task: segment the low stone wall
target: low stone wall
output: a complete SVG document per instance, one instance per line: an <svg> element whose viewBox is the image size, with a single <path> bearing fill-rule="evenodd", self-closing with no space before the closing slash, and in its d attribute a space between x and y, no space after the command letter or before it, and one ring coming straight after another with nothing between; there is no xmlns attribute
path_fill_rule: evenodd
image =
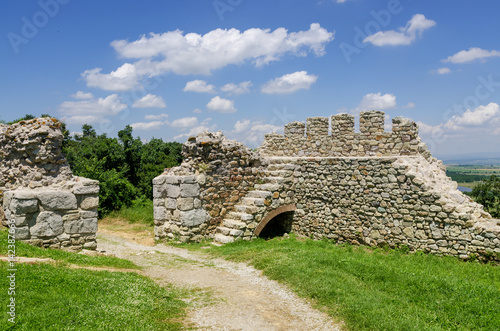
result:
<svg viewBox="0 0 500 331"><path fill-rule="evenodd" d="M99 182L74 176L61 150L63 139L60 122L52 118L38 118L9 125L0 124L0 220L3 226L8 226L17 239L39 246L72 250L96 248L97 216Z"/></svg>
<svg viewBox="0 0 500 331"><path fill-rule="evenodd" d="M55 248L60 248L68 250L93 249L97 247L96 239L98 211L97 213L99 185L97 181L76 177L74 181L68 181L60 186L53 186L42 189L19 188L5 193L3 204L6 218L5 225L9 225L14 231L16 239L24 241L36 246Z"/></svg>

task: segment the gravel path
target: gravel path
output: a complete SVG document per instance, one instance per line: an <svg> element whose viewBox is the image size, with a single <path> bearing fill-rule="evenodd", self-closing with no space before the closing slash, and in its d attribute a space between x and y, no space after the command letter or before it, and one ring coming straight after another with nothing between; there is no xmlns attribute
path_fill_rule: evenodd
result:
<svg viewBox="0 0 500 331"><path fill-rule="evenodd" d="M197 289L201 295L208 293L203 301L194 299L188 312L187 325L203 330L307 330L341 330L340 325L333 322L326 314L312 308L310 304L297 296L281 284L268 279L259 271L243 263L236 263L191 252L184 249L159 244L153 247L139 244L109 233L101 233L98 237L98 247L107 253L130 260L144 268L143 274L152 278L161 285L171 284L184 288Z"/></svg>

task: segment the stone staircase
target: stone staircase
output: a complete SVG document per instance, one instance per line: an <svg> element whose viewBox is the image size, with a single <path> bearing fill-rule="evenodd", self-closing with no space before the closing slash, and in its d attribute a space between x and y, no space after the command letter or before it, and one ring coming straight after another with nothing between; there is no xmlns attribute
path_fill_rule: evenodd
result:
<svg viewBox="0 0 500 331"><path fill-rule="evenodd" d="M293 180L293 173L296 166L292 164L275 162L271 159L271 164L260 174L261 182L254 185L254 189L249 191L246 196L242 198L226 216L216 230L214 237L214 241L222 244L232 242L238 239L250 240L254 236L253 231L266 212L268 206L273 207L278 207L280 203L280 198L284 187L291 184Z"/></svg>

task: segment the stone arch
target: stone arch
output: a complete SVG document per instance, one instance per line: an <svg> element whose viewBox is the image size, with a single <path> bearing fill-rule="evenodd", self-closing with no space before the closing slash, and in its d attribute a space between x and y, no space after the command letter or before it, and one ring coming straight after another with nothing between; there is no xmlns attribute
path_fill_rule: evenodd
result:
<svg viewBox="0 0 500 331"><path fill-rule="evenodd" d="M268 213L259 223L255 229L254 232L255 235L258 236L260 235L262 231L270 221L279 215L287 212L291 212L296 210L296 208L295 204L287 204L289 205L284 205L277 208Z"/></svg>

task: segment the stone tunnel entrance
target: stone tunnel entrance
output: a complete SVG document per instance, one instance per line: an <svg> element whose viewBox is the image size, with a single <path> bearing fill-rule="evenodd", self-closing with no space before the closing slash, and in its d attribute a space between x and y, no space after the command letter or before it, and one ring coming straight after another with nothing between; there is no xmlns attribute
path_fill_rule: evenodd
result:
<svg viewBox="0 0 500 331"><path fill-rule="evenodd" d="M279 236L283 236L285 233L289 233L292 229L292 222L294 214L295 209L296 209L295 205L284 205L268 213L258 225L255 230L255 235L261 238L267 239Z"/></svg>

